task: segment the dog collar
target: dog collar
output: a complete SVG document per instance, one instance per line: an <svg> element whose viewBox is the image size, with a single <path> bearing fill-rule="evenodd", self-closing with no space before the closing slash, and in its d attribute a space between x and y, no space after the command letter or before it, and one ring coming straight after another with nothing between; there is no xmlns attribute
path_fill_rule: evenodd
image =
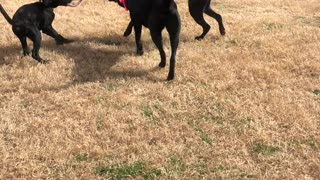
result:
<svg viewBox="0 0 320 180"><path fill-rule="evenodd" d="M129 9L126 7L126 0L120 0L118 1L122 4L126 11L127 10Z"/></svg>

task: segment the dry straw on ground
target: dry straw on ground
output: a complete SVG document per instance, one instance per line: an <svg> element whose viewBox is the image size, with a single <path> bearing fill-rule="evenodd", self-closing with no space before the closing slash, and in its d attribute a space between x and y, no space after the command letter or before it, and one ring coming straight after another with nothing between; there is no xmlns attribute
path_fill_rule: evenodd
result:
<svg viewBox="0 0 320 180"><path fill-rule="evenodd" d="M219 36L216 22L206 17L212 28L205 40L198 42L193 39L201 30L190 17L187 8L187 0L176 0L182 19L181 43L177 57L176 81L164 82L168 69L160 70L156 67L159 62L159 55L145 28L143 35L145 54L141 57L135 56L134 37L125 38L121 36L128 22L128 13L113 3L102 0L86 0L77 8L56 8L55 27L62 35L78 40L71 45L55 46L53 40L44 35L41 55L51 62L47 65L36 65L30 57L21 57L21 50L19 42L2 16L0 22L0 179L118 179L124 177L134 178L213 179L318 179L320 174L320 5L317 0L213 0L212 7L223 16L227 32L225 37ZM33 0L0 1L11 17L19 6ZM169 56L168 35L164 33L167 56Z"/></svg>

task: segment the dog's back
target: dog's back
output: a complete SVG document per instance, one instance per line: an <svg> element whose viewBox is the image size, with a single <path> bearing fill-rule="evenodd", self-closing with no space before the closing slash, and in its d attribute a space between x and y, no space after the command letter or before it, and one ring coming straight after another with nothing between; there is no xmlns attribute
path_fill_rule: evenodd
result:
<svg viewBox="0 0 320 180"><path fill-rule="evenodd" d="M47 15L51 15L53 14L53 10L51 8L47 8L42 4L44 3L36 2L35 3L27 4L22 6L17 10L12 19L13 25L20 26L34 26L38 27L44 24L41 22L45 21L45 11L47 11L50 13Z"/></svg>

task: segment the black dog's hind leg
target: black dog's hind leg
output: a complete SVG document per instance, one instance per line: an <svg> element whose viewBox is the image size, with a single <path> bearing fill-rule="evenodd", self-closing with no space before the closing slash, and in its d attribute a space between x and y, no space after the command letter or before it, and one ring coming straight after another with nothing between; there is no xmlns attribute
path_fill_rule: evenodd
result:
<svg viewBox="0 0 320 180"><path fill-rule="evenodd" d="M152 20L149 25L150 32L152 39L156 46L159 51L161 59L161 62L159 64L160 67L165 67L166 65L166 55L163 49L162 36L162 34L161 33L165 26L166 25L162 24L163 22L163 21L157 20Z"/></svg>
<svg viewBox="0 0 320 180"><path fill-rule="evenodd" d="M161 32L163 28L160 30L149 30L151 31L151 35L152 39L156 46L159 51L161 60L159 64L159 67L163 67L162 68L166 66L166 55L164 50L163 49L162 37Z"/></svg>
<svg viewBox="0 0 320 180"><path fill-rule="evenodd" d="M225 35L225 29L223 24L221 15L217 13L211 9L210 4L211 0L207 0L209 1L206 5L204 10L205 14L206 14L213 18L218 22L220 34L223 35Z"/></svg>
<svg viewBox="0 0 320 180"><path fill-rule="evenodd" d="M206 1L195 1L189 0L188 3L190 15L192 16L196 23L202 26L203 30L202 34L200 36L196 36L195 38L196 40L200 40L204 38L207 33L208 33L210 29L210 25L204 20L203 13Z"/></svg>
<svg viewBox="0 0 320 180"><path fill-rule="evenodd" d="M65 38L56 32L56 30L51 26L49 26L42 29L43 34L44 33L55 39L57 45L60 45L70 43L75 41L71 40Z"/></svg>
<svg viewBox="0 0 320 180"><path fill-rule="evenodd" d="M138 23L134 23L135 37L137 52L138 55L143 55L144 51L143 52L143 47L141 42L141 38L142 24Z"/></svg>
<svg viewBox="0 0 320 180"><path fill-rule="evenodd" d="M36 61L43 64L47 62L48 61L43 60L39 55L39 51L41 46L41 32L37 29L33 27L32 28L28 28L28 37L33 41L33 45L32 56Z"/></svg>
<svg viewBox="0 0 320 180"><path fill-rule="evenodd" d="M26 56L30 54L30 52L27 45L27 40L25 36L20 36L18 37L21 43L23 51L23 55Z"/></svg>
<svg viewBox="0 0 320 180"><path fill-rule="evenodd" d="M174 79L175 75L175 70L176 54L179 43L179 39L181 28L181 21L178 12L175 12L175 13L170 16L169 16L166 28L169 34L170 39L171 51L170 63L169 72L167 79L169 81Z"/></svg>
<svg viewBox="0 0 320 180"><path fill-rule="evenodd" d="M27 45L26 35L25 33L26 31L24 27L22 26L13 26L12 29L15 34L19 39L20 40L23 51L23 55L25 56L29 55L30 52Z"/></svg>
<svg viewBox="0 0 320 180"><path fill-rule="evenodd" d="M134 25L132 21L130 21L123 35L125 37L129 36L131 34L132 30L132 29L134 26Z"/></svg>

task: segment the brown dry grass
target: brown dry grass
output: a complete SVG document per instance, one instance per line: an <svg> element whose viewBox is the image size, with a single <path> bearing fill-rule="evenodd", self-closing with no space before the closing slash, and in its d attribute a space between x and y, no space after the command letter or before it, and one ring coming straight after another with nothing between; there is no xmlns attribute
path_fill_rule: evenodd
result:
<svg viewBox="0 0 320 180"><path fill-rule="evenodd" d="M139 168L142 172L127 174L136 179L143 174L165 179L218 179L318 179L320 174L320 5L317 0L215 0L212 7L223 15L227 33L226 37L219 37L216 23L207 17L213 28L204 41L199 42L192 40L201 30L191 18L187 10L187 0L177 0L182 20L181 42L177 58L177 79L169 83L164 81L168 71L155 68L159 61L159 56L146 29L143 35L146 55L136 58L133 36L127 39L121 36L128 21L128 14L113 3L100 0L87 0L77 8L57 8L54 26L64 36L77 39L77 43L57 47L51 38L43 36L42 56L52 61L47 65L35 65L30 57L21 58L21 48L19 42L1 15L0 24L0 179L82 179L117 178L121 176L121 170ZM11 17L19 6L33 0L1 1ZM166 50L169 56L168 38L165 32Z"/></svg>

